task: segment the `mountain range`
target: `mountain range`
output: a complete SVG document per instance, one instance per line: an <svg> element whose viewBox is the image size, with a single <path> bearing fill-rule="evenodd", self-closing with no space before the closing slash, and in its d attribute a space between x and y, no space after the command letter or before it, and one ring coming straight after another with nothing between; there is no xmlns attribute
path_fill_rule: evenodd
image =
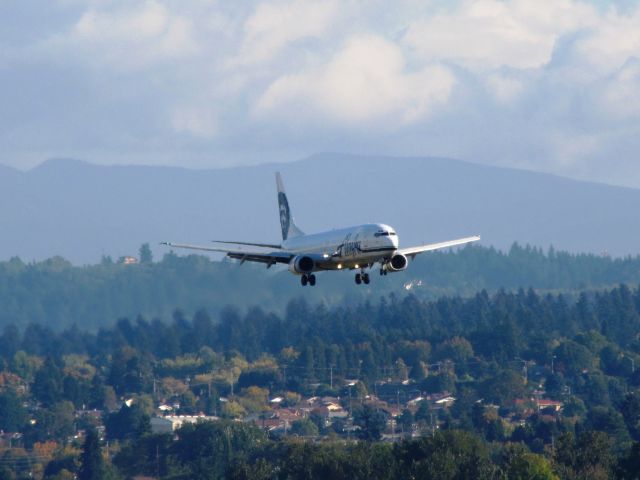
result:
<svg viewBox="0 0 640 480"><path fill-rule="evenodd" d="M281 239L273 172L282 171L295 221L306 233L372 221L390 224L397 230L402 246L481 234L483 244L505 249L516 242L577 252L603 253L615 256L635 255L640 252L640 223L635 220L640 207L640 190L573 180L548 174L481 165L447 158L402 158L324 153L291 163L205 170L152 166L100 166L76 160L54 159L26 172L0 166L0 260L16 256L28 261L59 255L77 264L96 263L103 256L136 255L140 245L149 241L157 258L168 251L158 243L168 241L209 244L212 239L277 242Z"/></svg>

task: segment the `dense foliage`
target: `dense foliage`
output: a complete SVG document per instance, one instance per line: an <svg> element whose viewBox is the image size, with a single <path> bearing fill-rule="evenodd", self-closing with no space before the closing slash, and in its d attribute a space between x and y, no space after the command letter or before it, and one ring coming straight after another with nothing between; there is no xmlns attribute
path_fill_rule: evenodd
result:
<svg viewBox="0 0 640 480"><path fill-rule="evenodd" d="M229 306L213 318L203 309L189 317L177 310L170 321L122 318L113 325L93 332L71 326L59 332L34 322L22 330L9 324L0 336L0 429L21 434L14 439L31 454L20 458L11 447L0 458L15 471L5 476L34 474L31 466L46 457L48 463L39 476L58 479L74 473L83 478L154 475L170 478L566 478L636 478L640 473L636 455L640 450L640 370L640 290L623 285L610 289L567 295L520 290L423 300L415 296L386 296L373 303L329 307L299 299L290 301L281 315L256 307L244 312ZM336 398L349 416L328 422L314 414L292 423L286 440L271 439L260 426L271 410L268 399L279 395L285 408L317 395ZM223 420L183 426L176 438L151 434L150 419L162 401L174 404L179 414L203 413L229 419L256 419L255 423ZM104 440L109 442L110 458L102 459L95 429L103 428ZM443 408L427 400L428 395L456 399ZM295 440L295 435L323 440L318 444ZM397 440L393 445L377 442L386 435ZM79 430L88 432L80 444L74 438ZM391 422L394 406L398 417Z"/></svg>
<svg viewBox="0 0 640 480"><path fill-rule="evenodd" d="M288 300L303 296L312 303L323 302L330 306L376 300L393 292L402 297L409 291L421 299L433 299L445 295L470 296L483 289L493 292L500 288L515 289L523 285L546 291L575 291L580 289L610 287L619 283L635 284L640 282L640 257L620 259L584 254L578 255L515 245L506 253L480 246L472 246L454 251L428 253L417 257L408 270L381 278L374 278L370 286L354 288L352 274L348 272L318 273L319 287L301 290L298 280L280 267L267 270L261 266L213 261L203 256L193 255L182 257L169 253L159 262L153 262L148 245L140 248L140 263L131 265L105 257L100 265L77 267L58 257L37 263L25 263L16 257L0 264L0 327L11 324L24 328L29 323L46 324L57 330L76 324L94 331L120 317L132 317L140 313L149 318L168 318L177 305L190 315L203 307L214 314L227 304L244 308L248 305L256 305L281 313Z"/></svg>

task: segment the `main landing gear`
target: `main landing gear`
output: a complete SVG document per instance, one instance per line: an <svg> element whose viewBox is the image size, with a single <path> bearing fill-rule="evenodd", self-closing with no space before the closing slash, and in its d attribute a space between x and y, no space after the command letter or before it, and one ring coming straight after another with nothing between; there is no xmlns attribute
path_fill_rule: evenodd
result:
<svg viewBox="0 0 640 480"><path fill-rule="evenodd" d="M368 284L370 283L370 278L368 273L357 273L355 276L355 280L356 284L360 285L361 283Z"/></svg>
<svg viewBox="0 0 640 480"><path fill-rule="evenodd" d="M316 278L314 274L305 274L301 276L301 282L302 286L306 286L308 284L311 286L315 286L316 282Z"/></svg>

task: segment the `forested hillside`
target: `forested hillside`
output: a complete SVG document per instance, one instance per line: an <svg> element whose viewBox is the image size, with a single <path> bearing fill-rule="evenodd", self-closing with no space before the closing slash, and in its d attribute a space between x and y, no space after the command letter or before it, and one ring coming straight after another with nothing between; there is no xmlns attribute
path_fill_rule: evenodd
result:
<svg viewBox="0 0 640 480"><path fill-rule="evenodd" d="M409 293L425 300L444 295L470 296L482 288L491 292L501 288L511 289L532 287L540 291L571 291L612 286L619 283L636 284L640 281L640 257L617 259L593 255L578 255L515 245L506 253L481 246L472 246L454 251L428 253L418 256L405 272L396 273L381 278L375 275L370 286L355 286L351 272L318 273L318 286L301 288L298 278L277 267L267 270L262 266L214 261L199 255L179 256L168 252L159 262L153 262L146 247L141 263L130 265L113 261L106 256L100 264L81 267L74 266L59 257L36 263L25 263L16 257L0 264L0 326L12 324L22 327L29 323L39 323L57 330L75 324L84 329L94 330L124 316L133 317L140 313L148 318L168 319L177 307L189 315L204 307L215 316L228 304L244 310L250 305L258 305L267 310L282 312L289 299L304 298L311 302L323 302L328 306L366 301L377 303L381 297L393 292L400 298Z"/></svg>
<svg viewBox="0 0 640 480"><path fill-rule="evenodd" d="M290 301L284 314L274 314L256 306L244 314L227 307L216 323L205 310L189 318L177 310L168 324L139 317L122 320L93 334L74 327L58 333L39 325L29 325L23 333L6 326L0 337L0 430L10 433L2 437L0 474L5 478L99 478L129 478L139 474L169 479L372 478L502 478L573 479L638 478L640 442L640 313L640 290L622 285L613 289L579 293L575 299L523 290L423 301L413 296L387 296L376 306L366 303L328 308L301 300ZM158 421L170 422L167 409L180 415L204 415L196 423L183 425L172 435L152 430ZM87 469L102 472L100 477L85 476Z"/></svg>

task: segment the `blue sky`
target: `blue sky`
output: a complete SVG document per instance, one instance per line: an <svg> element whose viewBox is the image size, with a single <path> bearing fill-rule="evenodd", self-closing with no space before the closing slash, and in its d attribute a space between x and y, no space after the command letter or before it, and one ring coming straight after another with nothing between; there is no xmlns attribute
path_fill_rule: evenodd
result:
<svg viewBox="0 0 640 480"><path fill-rule="evenodd" d="M426 1L291 0L256 2L125 0L4 0L0 5L0 163L27 169L51 157L73 157L97 163L178 165L197 168L289 161L320 151L456 157L470 161L550 172L577 178L640 187L640 9L635 1L522 0Z"/></svg>

